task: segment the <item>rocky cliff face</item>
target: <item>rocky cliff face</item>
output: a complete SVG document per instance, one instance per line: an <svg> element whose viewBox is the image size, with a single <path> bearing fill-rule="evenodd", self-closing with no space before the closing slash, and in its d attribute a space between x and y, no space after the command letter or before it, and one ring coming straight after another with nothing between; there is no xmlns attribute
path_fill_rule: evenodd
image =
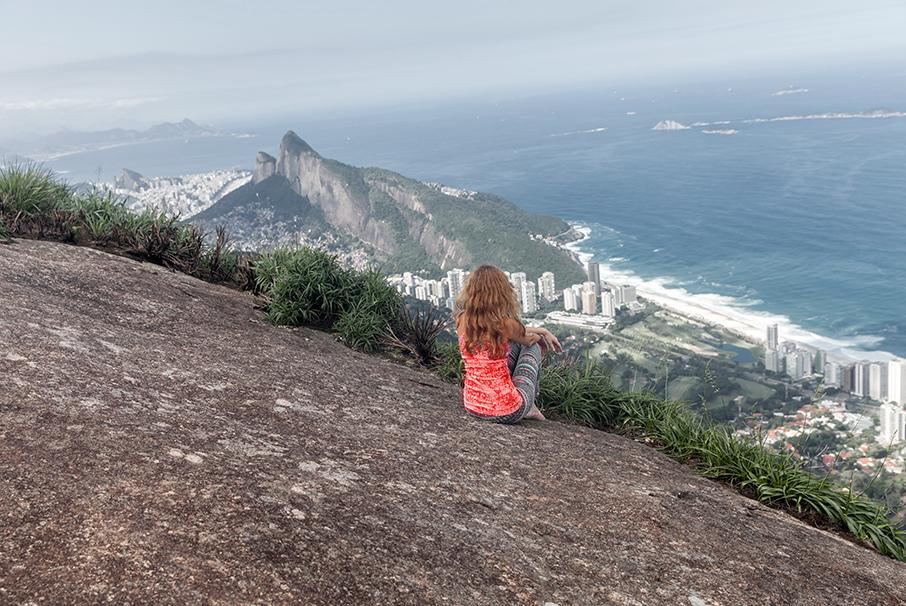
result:
<svg viewBox="0 0 906 606"><path fill-rule="evenodd" d="M250 296L149 265L89 249L44 242L22 241L0 248L0 600L5 604L369 604L722 606L821 605L875 606L905 604L906 566L755 503L640 444L615 435L551 422L508 427L480 423L461 412L458 390L428 374L348 350L324 333L266 326Z"/></svg>
<svg viewBox="0 0 906 606"><path fill-rule="evenodd" d="M116 188L135 192L139 192L150 187L144 176L137 172L129 169L123 168L120 174L115 180L114 185Z"/></svg>
<svg viewBox="0 0 906 606"><path fill-rule="evenodd" d="M276 159L272 156L264 152L258 152L256 159L256 163L253 175L253 183L259 183L273 176L276 172Z"/></svg>
<svg viewBox="0 0 906 606"><path fill-rule="evenodd" d="M534 276L550 269L566 279L581 279L581 270L565 252L531 239L528 234L553 235L567 229L566 223L555 219L528 214L503 201L485 199L473 192L471 197L458 197L395 173L378 169L362 169L324 158L291 130L282 138L276 158L261 151L257 156L253 184L260 184L273 178L284 179L298 196L319 209L326 222L335 233L361 243L363 250L371 251L386 269L445 269L482 262L498 263L512 270L523 270ZM267 213L244 213L250 223L238 227L241 244L260 243L276 238L273 243L297 241L303 221L283 221L278 228L269 222ZM215 224L230 211L218 202L206 212L204 219ZM253 206L261 198L254 188L245 188L238 195L247 197L246 206ZM230 195L230 208L236 208L236 192ZM232 212L230 220L235 223L236 215Z"/></svg>
<svg viewBox="0 0 906 606"><path fill-rule="evenodd" d="M399 245L390 226L379 220L373 219L367 186L358 170L352 167L324 159L291 130L282 139L278 156L277 173L287 179L295 191L322 209L329 223L338 229L352 234L388 256L397 252Z"/></svg>

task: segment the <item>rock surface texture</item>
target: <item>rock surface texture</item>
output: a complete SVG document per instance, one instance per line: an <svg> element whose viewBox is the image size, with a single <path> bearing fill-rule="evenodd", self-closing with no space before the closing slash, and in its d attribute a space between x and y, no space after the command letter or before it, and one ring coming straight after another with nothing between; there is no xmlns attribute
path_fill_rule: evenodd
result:
<svg viewBox="0 0 906 606"><path fill-rule="evenodd" d="M153 266L87 249L42 242L21 241L0 248L0 604L478 604L751 605L904 604L906 566L741 497L729 488L703 479L651 449L616 435L550 422L507 427L475 422L460 411L457 389L428 374L348 350L323 333L266 326L249 295L214 286Z"/></svg>

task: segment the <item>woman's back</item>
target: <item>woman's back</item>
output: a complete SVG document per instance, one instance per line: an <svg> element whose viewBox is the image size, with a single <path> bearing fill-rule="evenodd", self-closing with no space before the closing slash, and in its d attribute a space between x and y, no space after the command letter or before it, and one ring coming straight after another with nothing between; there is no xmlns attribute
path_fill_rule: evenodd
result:
<svg viewBox="0 0 906 606"><path fill-rule="evenodd" d="M483 345L469 352L464 338L460 336L459 345L465 368L465 379L463 389L463 399L466 409L473 413L485 416L500 416L510 414L522 405L522 397L514 385L512 380L508 363L509 346L508 344L503 356L493 356L489 347Z"/></svg>

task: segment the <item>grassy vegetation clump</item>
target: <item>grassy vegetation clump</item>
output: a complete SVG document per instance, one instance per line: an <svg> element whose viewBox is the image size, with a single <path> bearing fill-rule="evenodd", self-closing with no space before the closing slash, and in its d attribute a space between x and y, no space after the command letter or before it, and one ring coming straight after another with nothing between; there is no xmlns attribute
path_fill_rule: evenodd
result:
<svg viewBox="0 0 906 606"><path fill-rule="evenodd" d="M414 304L403 306L400 310L400 317L395 327L391 327L387 339L389 344L406 353L428 367L435 367L443 358L438 351L437 339L444 332L448 325L448 321L432 305Z"/></svg>
<svg viewBox="0 0 906 606"><path fill-rule="evenodd" d="M461 385L465 376L465 370L459 347L457 343L437 343L437 355L439 360L433 369L440 377L447 381Z"/></svg>
<svg viewBox="0 0 906 606"><path fill-rule="evenodd" d="M376 271L357 271L342 267L335 256L320 250L300 248L296 249L279 249L261 256L256 263L257 286L265 299L265 310L268 320L275 324L295 326L306 325L336 332L351 347L368 352L380 350L398 318L402 304L400 294Z"/></svg>
<svg viewBox="0 0 906 606"><path fill-rule="evenodd" d="M364 306L360 307L357 306L342 313L333 328L341 341L351 348L370 353L380 350L384 344L386 335L388 331L388 323L386 318Z"/></svg>
<svg viewBox="0 0 906 606"><path fill-rule="evenodd" d="M50 170L31 164L14 164L0 169L0 230L11 236L52 239L103 248L155 263L214 282L235 282L242 265L240 255L229 246L225 233L220 230L212 243L199 228L182 223L176 218L150 208L140 212L129 209L124 202L102 191L78 193L56 179Z"/></svg>
<svg viewBox="0 0 906 606"><path fill-rule="evenodd" d="M51 170L36 164L18 163L0 168L0 207L13 223L12 229L15 230L15 226L37 216L47 215L56 210L61 201L69 200L71 193L70 189L63 183L56 180Z"/></svg>

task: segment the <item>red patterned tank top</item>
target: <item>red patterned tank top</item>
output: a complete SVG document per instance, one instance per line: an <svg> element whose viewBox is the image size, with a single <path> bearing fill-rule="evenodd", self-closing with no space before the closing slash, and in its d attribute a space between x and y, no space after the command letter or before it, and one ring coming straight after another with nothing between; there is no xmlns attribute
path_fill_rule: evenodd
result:
<svg viewBox="0 0 906 606"><path fill-rule="evenodd" d="M508 369L507 357L510 347L508 343L504 357L491 357L487 347L482 347L472 354L467 351L464 338L460 337L459 344L465 368L465 379L463 389L463 400L465 408L469 411L484 416L501 416L513 413L522 405L522 397L514 385Z"/></svg>

